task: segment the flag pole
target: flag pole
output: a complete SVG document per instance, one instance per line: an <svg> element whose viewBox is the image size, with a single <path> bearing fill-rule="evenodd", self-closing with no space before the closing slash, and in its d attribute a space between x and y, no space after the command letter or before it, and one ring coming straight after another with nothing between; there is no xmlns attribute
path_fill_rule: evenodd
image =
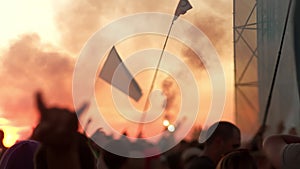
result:
<svg viewBox="0 0 300 169"><path fill-rule="evenodd" d="M273 91L275 84L276 79L278 70L281 57L281 54L284 42L286 30L287 28L289 17L290 12L291 8L292 0L289 1L289 2L286 16L283 30L281 40L279 49L278 54L276 59L275 70L274 70L270 88L267 102L264 114L262 125L262 127L265 127L266 125L267 120L269 112L271 102Z"/></svg>
<svg viewBox="0 0 300 169"><path fill-rule="evenodd" d="M165 40L163 48L159 58L158 63L156 67L155 72L153 76L150 88L147 94L146 101L144 105L143 112L141 117L140 122L138 126L138 130L137 133L138 137L141 136L144 124L144 120L145 120L149 103L149 97L154 87L154 86L158 72L163 56L166 45L169 38L170 33L173 26L174 22L176 18L176 16L173 17L172 22L169 28L167 36Z"/></svg>
<svg viewBox="0 0 300 169"><path fill-rule="evenodd" d="M250 143L251 143L251 149L254 150L259 149L262 145L262 141L264 133L266 129L267 122L268 116L270 112L270 108L273 96L273 91L274 89L277 76L280 62L281 58L281 54L284 43L286 31L287 29L289 17L291 9L292 0L290 0L288 6L287 12L285 20L282 34L280 44L279 49L276 60L270 88L268 95L266 106L264 112L263 120L261 125L257 132L252 139Z"/></svg>

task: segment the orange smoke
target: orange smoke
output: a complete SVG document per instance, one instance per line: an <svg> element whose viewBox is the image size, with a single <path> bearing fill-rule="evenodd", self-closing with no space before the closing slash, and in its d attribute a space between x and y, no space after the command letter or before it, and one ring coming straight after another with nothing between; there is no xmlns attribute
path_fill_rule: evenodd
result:
<svg viewBox="0 0 300 169"><path fill-rule="evenodd" d="M49 104L58 104L58 105L71 107L72 103L71 86L71 81L74 64L74 61L66 54L48 44L42 43L39 36L34 34L20 36L20 38L11 43L11 45L4 53L2 57L2 65L0 73L0 78L2 83L0 89L0 97L1 117L8 120L9 125L21 128L26 127L25 132L21 130L14 134L20 135L20 140L30 136L32 127L34 127L38 120L38 116L36 112L33 96L36 91L42 91L49 102ZM8 129L5 133L10 133Z"/></svg>
<svg viewBox="0 0 300 169"><path fill-rule="evenodd" d="M133 14L141 12L157 12L172 13L175 8L177 4L171 1L167 1L153 0L152 1L144 0L122 1L124 0L113 0L106 2L95 0L89 0L85 1L78 0L74 1L68 1L62 5L60 4L56 7L57 11L56 19L58 30L60 30L62 43L65 48L74 53L77 54L83 46L87 40L92 34L105 25L108 24L114 20L124 16Z"/></svg>
<svg viewBox="0 0 300 169"><path fill-rule="evenodd" d="M23 35L11 43L9 48L4 50L1 60L0 78L2 83L0 89L0 104L1 116L9 121L8 125L20 128L16 134L22 139L29 137L31 133L31 128L35 126L38 120L38 114L36 113L33 95L37 90L41 90L44 94L45 99L51 104L56 104L72 108L72 76L75 62L73 58L77 57L81 49L90 36L96 31L113 20L124 16L142 12L160 12L173 14L178 1L144 0L134 0L130 1L118 0L112 0L108 2L93 0L82 1L80 0L71 1L64 2L54 2L54 6L56 11L55 19L57 28L60 34L60 42L54 45L61 45L59 49L50 44L43 43L43 39L35 34ZM232 62L233 53L232 48L232 2L227 0L203 1L189 0L194 8L182 17L187 19L198 27L206 34L218 51L223 61ZM202 69L202 63L194 60L196 57L188 49L181 52L192 63L198 63L191 68L197 70ZM229 78L233 78L233 65L225 65L226 74ZM226 104L225 111L232 113L232 104L233 100L229 100ZM229 80L228 85L232 95L233 81ZM152 42L159 44L156 40ZM177 48L172 46L169 49ZM27 127L25 130L21 127ZM0 124L0 127L5 125Z"/></svg>

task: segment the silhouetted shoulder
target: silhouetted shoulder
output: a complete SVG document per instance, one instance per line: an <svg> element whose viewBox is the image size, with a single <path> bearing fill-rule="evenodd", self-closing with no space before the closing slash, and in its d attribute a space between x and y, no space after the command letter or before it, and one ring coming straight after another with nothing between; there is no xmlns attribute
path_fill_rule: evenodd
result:
<svg viewBox="0 0 300 169"><path fill-rule="evenodd" d="M187 169L201 169L199 168L204 169L215 169L216 167L212 160L209 157L205 156L198 156L200 157L196 157L192 159L190 167Z"/></svg>
<svg viewBox="0 0 300 169"><path fill-rule="evenodd" d="M282 162L283 168L286 168L295 169L299 168L300 164L300 143L292 143L285 146L282 155Z"/></svg>

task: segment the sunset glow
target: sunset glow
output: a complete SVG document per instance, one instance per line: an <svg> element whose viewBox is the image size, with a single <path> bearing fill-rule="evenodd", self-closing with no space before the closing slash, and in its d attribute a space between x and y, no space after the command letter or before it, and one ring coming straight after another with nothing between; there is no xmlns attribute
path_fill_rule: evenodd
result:
<svg viewBox="0 0 300 169"><path fill-rule="evenodd" d="M0 1L0 8L1 14L0 18L1 22L0 43L0 47L7 46L8 42L16 38L20 35L26 33L36 33L43 37L43 41L54 43L57 39L57 31L54 24L54 13L51 0L27 0L25 1L12 0L8 1Z"/></svg>
<svg viewBox="0 0 300 169"><path fill-rule="evenodd" d="M0 40L0 78L1 82L0 93L0 129L4 130L5 134L4 144L9 147L19 140L28 138L34 126L38 123L39 117L33 96L36 91L42 91L46 101L51 106L56 105L73 109L72 81L76 60L87 41L96 31L119 18L126 16L144 12L156 12L173 14L177 4L178 0L139 0L127 1L119 0L111 2L93 1L75 1L69 0L62 2L55 0L23 0L0 1L0 19L1 23ZM234 121L234 86L232 30L232 2L227 0L207 1L189 0L194 8L181 17L190 22L202 31L212 43L220 57L226 79L226 101L222 118L229 121ZM199 94L201 98L201 104L195 125L201 126L205 120L210 109L212 98L211 94L213 90L209 81L210 76L200 61L195 59L197 57L195 53L176 39L170 39L165 51L180 57L197 77L196 81L199 88ZM95 79L95 96L97 100L98 107L105 111L103 115L114 129L120 132L127 130L130 136L135 136L137 128L135 123L129 123L116 111L111 97L110 86L101 79ZM166 36L158 35L145 35L130 37L115 45L121 56L125 59L146 48L162 48ZM177 118L181 96L177 96L172 107L150 124L144 126L145 131L151 136L164 131L167 125L170 132L177 130L176 124L172 124ZM175 98L169 93L181 91L165 72L160 72L154 89L161 90L166 97ZM154 71L145 71L138 74L136 78L142 84L143 92L148 91ZM95 125L95 120L88 125L88 134L98 129L99 124ZM139 103L131 103L141 110L146 99L145 94ZM176 65L169 63L170 69L181 69ZM90 117L84 114L82 119L88 121ZM168 122L164 118L166 114L170 117ZM177 76L183 77L185 72ZM166 34L169 27L166 27Z"/></svg>
<svg viewBox="0 0 300 169"><path fill-rule="evenodd" d="M17 127L5 126L0 127L2 128L5 134L5 136L3 142L6 147L9 147L16 143L16 142L20 137L19 133L18 135L19 129Z"/></svg>

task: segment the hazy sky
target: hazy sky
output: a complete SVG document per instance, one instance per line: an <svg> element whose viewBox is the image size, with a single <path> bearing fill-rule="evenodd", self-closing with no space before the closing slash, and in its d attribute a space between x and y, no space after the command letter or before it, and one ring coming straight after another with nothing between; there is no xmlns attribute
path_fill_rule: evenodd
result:
<svg viewBox="0 0 300 169"><path fill-rule="evenodd" d="M112 0L108 3L98 0L70 0L61 2L57 0L11 0L0 2L0 19L1 23L0 40L0 78L2 83L0 89L0 128L3 128L8 139L23 139L29 136L32 128L36 125L38 118L34 105L33 95L35 91L42 90L49 105L58 105L72 108L72 76L76 60L82 48L91 35L102 27L123 16L144 12L159 12L173 14L178 2L177 0ZM232 1L224 0L206 1L190 0L193 8L182 17L198 27L209 38L219 54L226 78L227 90L226 100L223 117L227 120L234 121L233 104L233 76L233 50L232 27ZM201 67L201 63L196 62L193 55L189 49L175 41L171 41L167 50L181 55L194 72L204 76L201 80L209 78L206 71ZM136 37L119 44L120 52L124 57L143 47L138 42L144 40ZM204 108L200 112L209 112L210 101L209 88L210 84L206 82L198 82L200 90L206 99ZM145 45L161 48L165 37L154 36L145 38L149 41ZM111 122L117 130L122 130L122 126L127 125L125 121L120 118L110 118ZM107 87L102 80L96 82L96 92L104 92ZM204 121L205 116L199 115L197 125ZM108 98L103 104L109 109L111 102ZM159 88L166 77L161 74ZM133 125L129 125L128 130L135 130Z"/></svg>

